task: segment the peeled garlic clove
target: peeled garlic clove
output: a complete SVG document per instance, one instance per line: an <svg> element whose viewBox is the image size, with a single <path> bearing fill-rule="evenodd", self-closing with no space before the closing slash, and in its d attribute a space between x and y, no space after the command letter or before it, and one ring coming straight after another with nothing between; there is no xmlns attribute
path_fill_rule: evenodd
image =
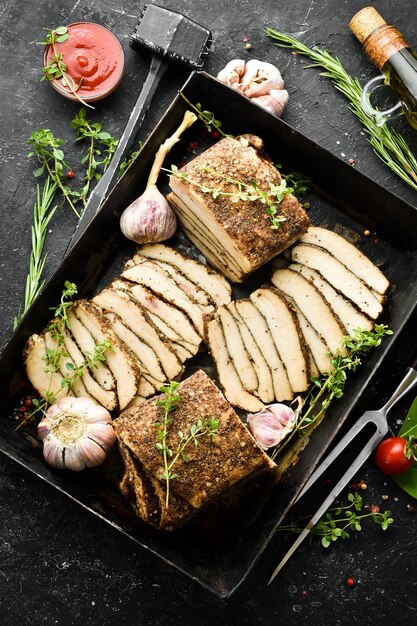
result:
<svg viewBox="0 0 417 626"><path fill-rule="evenodd" d="M258 104L277 117L281 117L282 114L287 104L289 99L289 95L286 89L280 90L272 90L268 95L252 98L252 101Z"/></svg>
<svg viewBox="0 0 417 626"><path fill-rule="evenodd" d="M175 214L170 206L164 197L159 191L155 185L149 185L143 194L125 209L120 219L120 227L123 234L129 239L141 244L145 243L160 242L170 238L176 231L177 223Z"/></svg>
<svg viewBox="0 0 417 626"><path fill-rule="evenodd" d="M269 94L272 89L280 90L284 88L284 82L278 69L273 64L253 59L246 63L245 70L242 78L241 87L242 92L248 97L252 98Z"/></svg>
<svg viewBox="0 0 417 626"><path fill-rule="evenodd" d="M47 463L56 468L78 471L101 464L106 459L106 453L115 442L116 436L111 423L111 416L107 410L88 398L67 397L50 407L38 427L38 436L43 442L43 454Z"/></svg>
<svg viewBox="0 0 417 626"><path fill-rule="evenodd" d="M234 59L227 64L217 75L217 79L224 83L230 87L240 90L241 88L241 79L243 75L245 68L245 61L241 59Z"/></svg>

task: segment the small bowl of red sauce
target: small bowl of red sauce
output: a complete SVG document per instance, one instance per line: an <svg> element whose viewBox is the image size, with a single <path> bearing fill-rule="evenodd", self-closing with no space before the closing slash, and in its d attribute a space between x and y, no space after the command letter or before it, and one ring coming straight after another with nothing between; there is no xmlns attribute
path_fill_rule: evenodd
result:
<svg viewBox="0 0 417 626"><path fill-rule="evenodd" d="M75 101L93 102L104 98L115 90L123 77L125 61L123 49L117 37L109 30L103 26L90 22L78 22L67 26L67 38L64 42L54 44L55 52L51 44L46 46L44 54L44 66L52 62L55 55L59 56L66 67L66 73L71 81L72 89L59 78L50 81L54 89L66 98Z"/></svg>

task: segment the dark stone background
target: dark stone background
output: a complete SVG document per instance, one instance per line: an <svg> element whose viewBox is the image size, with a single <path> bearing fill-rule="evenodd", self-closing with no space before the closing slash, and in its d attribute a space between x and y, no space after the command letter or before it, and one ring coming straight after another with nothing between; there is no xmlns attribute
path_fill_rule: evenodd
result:
<svg viewBox="0 0 417 626"><path fill-rule="evenodd" d="M375 470L371 459L359 475L369 485L365 500L392 508L396 524L385 534L369 524L361 535L324 551L317 540L304 543L271 588L265 587L269 575L288 544L278 535L242 587L228 600L219 600L149 554L3 456L0 460L0 620L8 624L125 624L156 625L180 623L188 625L231 624L392 624L403 619L415 624L417 607L415 520L406 509L413 501ZM0 343L4 343L11 334L12 320L23 297L30 243L30 232L35 185L25 143L31 132L41 126L50 128L69 143L65 149L70 163L76 164L79 156L69 124L78 106L58 96L47 84L38 82L42 53L33 43L41 38L42 28L84 20L99 22L113 30L121 40L126 53L126 76L116 93L100 103L90 116L116 137L120 135L147 72L147 60L128 48L128 41L143 3L81 0L1 0L0 4L1 78L1 184L0 297L1 314ZM296 3L277 0L211 2L176 0L159 3L181 11L211 28L215 41L205 69L215 75L231 58L259 58L276 63L282 70L291 99L283 119L344 159L355 158L356 167L414 204L417 196L379 162L341 95L314 70L303 70L304 60L276 47L262 35L266 25L294 34L308 44L323 44L340 57L349 71L364 81L377 73L363 56L348 28L349 18L366 3L359 0L300 0ZM371 399L381 405L402 375L417 339L415 317L398 343L394 361L385 366ZM69 210L60 210L54 219L47 242L48 258L45 276L49 277L58 265L76 223ZM416 47L417 20L414 0L382 0L374 4L389 21L394 21ZM145 138L185 79L186 72L172 68L155 98L140 136ZM402 120L395 123L415 148L416 136ZM407 402L390 416L394 431ZM319 500L303 503L303 513L313 512ZM349 575L355 578L357 585L349 589L344 581ZM253 47L248 53L241 39L246 36ZM390 495L387 503L380 502L383 493Z"/></svg>

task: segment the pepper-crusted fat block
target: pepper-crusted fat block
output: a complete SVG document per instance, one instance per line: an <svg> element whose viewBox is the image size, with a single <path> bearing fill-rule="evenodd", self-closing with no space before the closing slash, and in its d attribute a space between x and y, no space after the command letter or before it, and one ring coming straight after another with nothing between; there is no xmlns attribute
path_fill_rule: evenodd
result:
<svg viewBox="0 0 417 626"><path fill-rule="evenodd" d="M170 176L170 186L173 193L168 195L168 199L188 236L213 265L234 282L240 282L265 263L295 242L308 229L309 219L298 200L291 194L286 194L277 208L277 213L284 215L286 219L277 230L272 229L270 219L266 212L267 205L258 200L242 200L237 197L238 190L236 185L223 179L227 177L250 186L254 181L261 191L270 192L270 185L278 185L283 178L272 163L260 154L263 143L257 136L247 135L238 139L226 137L184 166L179 172L185 174L189 180ZM215 198L190 181L211 189L216 189L234 196L219 195Z"/></svg>
<svg viewBox="0 0 417 626"><path fill-rule="evenodd" d="M208 435L199 438L197 448L191 443L186 450L189 460L186 464L180 457L175 466L176 478L170 481L170 493L178 501L171 502L171 495L168 508L174 507L170 515L169 528L178 527L189 515L189 509L194 514L211 504L235 485L254 476L274 468L275 464L261 449L217 387L203 371L199 370L179 385L180 403L179 408L170 413L169 444L172 450L176 450L179 442L178 431L187 433L198 418L219 420L219 432L211 442ZM160 491L165 492L163 457L156 447L156 432L155 423L161 421L162 409L155 404L160 397L146 401L140 406L126 410L113 423L120 445L128 448L130 455L137 459L151 483L157 482ZM128 491L128 468L122 480L124 491ZM165 502L160 498L160 510L164 513ZM178 507L178 520L173 515L174 509ZM179 507L177 502L182 502L185 506ZM140 516L140 508L136 506L136 510Z"/></svg>

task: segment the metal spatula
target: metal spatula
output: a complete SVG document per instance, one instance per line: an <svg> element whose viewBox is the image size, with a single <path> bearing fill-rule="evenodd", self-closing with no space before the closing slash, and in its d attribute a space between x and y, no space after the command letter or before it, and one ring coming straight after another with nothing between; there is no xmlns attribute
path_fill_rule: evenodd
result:
<svg viewBox="0 0 417 626"><path fill-rule="evenodd" d="M402 397L417 385L417 360L407 369L407 373L390 398L381 409L374 411L366 411L313 473L296 500L297 502L322 475L364 428L371 424L375 425L375 431L351 465L332 490L283 558L273 573L268 583L269 585L292 555L307 536L345 486L350 481L386 434L388 430L387 413Z"/></svg>
<svg viewBox="0 0 417 626"><path fill-rule="evenodd" d="M140 50L146 48L152 52L152 57L149 72L109 166L92 192L86 205L67 249L66 254L72 249L100 208L108 192L116 180L120 164L126 157L140 127L158 85L164 73L172 61L178 62L192 69L201 69L212 41L210 31L181 14L150 3L145 5L130 42L132 48Z"/></svg>

